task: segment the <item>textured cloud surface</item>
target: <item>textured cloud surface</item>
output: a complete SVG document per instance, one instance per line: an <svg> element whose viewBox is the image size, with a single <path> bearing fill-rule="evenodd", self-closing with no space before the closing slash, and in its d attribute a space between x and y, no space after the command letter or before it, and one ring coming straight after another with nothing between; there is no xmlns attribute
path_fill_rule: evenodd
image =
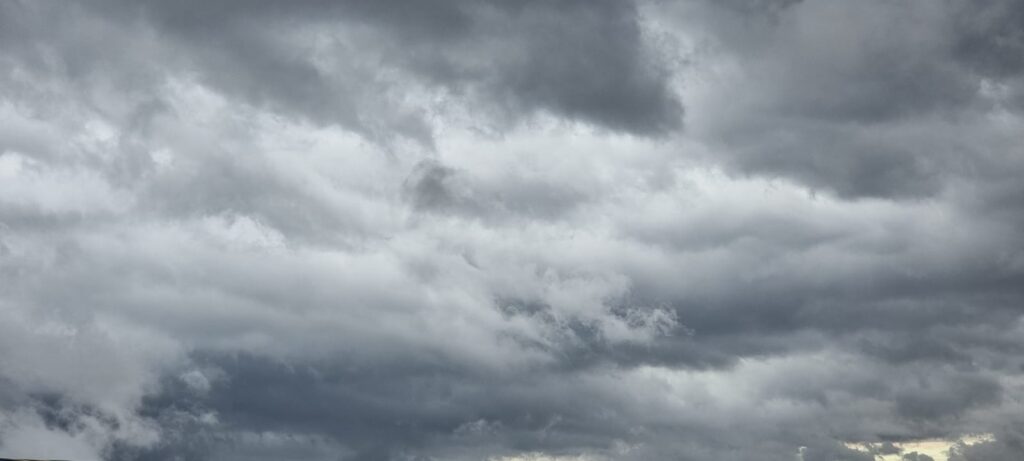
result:
<svg viewBox="0 0 1024 461"><path fill-rule="evenodd" d="M1024 457L1024 6L1016 0L866 1L809 0L321 1L48 2L0 1L0 456L93 460L497 460L1018 461Z"/></svg>

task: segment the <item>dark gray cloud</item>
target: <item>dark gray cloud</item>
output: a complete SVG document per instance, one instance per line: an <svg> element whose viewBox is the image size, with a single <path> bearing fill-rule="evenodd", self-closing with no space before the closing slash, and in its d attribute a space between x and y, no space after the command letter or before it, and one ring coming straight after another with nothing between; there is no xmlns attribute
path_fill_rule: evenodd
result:
<svg viewBox="0 0 1024 461"><path fill-rule="evenodd" d="M487 2L436 1L416 2L321 1L293 2L286 7L273 2L158 2L115 4L101 10L106 17L116 17L122 26L147 28L155 35L158 55L168 57L212 87L244 102L325 123L336 123L384 140L399 132L424 142L430 137L429 112L395 94L409 79L429 90L441 90L460 101L471 100L474 112L490 112L499 126L540 112L631 133L648 134L675 130L681 125L682 107L669 86L669 69L660 62L655 40L643 34L636 9L630 2Z"/></svg>
<svg viewBox="0 0 1024 461"><path fill-rule="evenodd" d="M1023 7L1011 1L901 3L882 1L554 1L108 2L86 4L0 3L0 456L94 460L565 460L1000 461L1021 458L1024 384L1024 249L1022 196L1024 109ZM948 456L920 444L948 443Z"/></svg>
<svg viewBox="0 0 1024 461"><path fill-rule="evenodd" d="M974 444L961 443L956 445L951 449L949 457L950 461L967 461L971 460L994 461L1000 461L1013 459L1018 456L1024 448L1018 426L1015 432L1003 433L999 434L997 439Z"/></svg>
<svg viewBox="0 0 1024 461"><path fill-rule="evenodd" d="M716 55L708 57L729 69L708 77L708 105L693 122L698 131L720 145L716 152L739 171L772 174L803 181L812 187L850 197L919 197L937 195L951 176L969 176L991 160L1000 165L1006 157L1020 155L1012 140L1016 130L979 136L981 119L1003 110L1018 113L1021 82L1020 4L1006 1L925 3L858 2L850 3L806 1L800 2L709 2L705 7L683 2L676 10L680 21L695 28L694 38L709 42ZM729 96L729 104L717 104L719 94Z"/></svg>

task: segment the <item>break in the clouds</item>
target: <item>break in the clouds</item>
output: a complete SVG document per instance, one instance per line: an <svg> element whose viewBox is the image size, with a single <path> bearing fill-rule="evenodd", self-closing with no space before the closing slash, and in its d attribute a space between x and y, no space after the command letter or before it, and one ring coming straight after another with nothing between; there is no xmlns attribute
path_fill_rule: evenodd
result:
<svg viewBox="0 0 1024 461"><path fill-rule="evenodd" d="M0 456L84 460L360 460L1015 461L1024 456L1024 12L1021 1L658 0L50 2L5 0L0 12Z"/></svg>

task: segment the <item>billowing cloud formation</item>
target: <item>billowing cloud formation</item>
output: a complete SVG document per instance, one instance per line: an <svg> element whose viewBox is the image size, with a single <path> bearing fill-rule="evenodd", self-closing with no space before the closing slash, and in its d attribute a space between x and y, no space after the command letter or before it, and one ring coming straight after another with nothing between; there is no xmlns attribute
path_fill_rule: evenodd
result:
<svg viewBox="0 0 1024 461"><path fill-rule="evenodd" d="M934 454L905 449L922 440L945 440L951 461L1005 461L1024 456L1024 182L1024 7L1011 0L919 2L757 1L354 1L0 3L0 456L105 460L785 460L937 459Z"/></svg>

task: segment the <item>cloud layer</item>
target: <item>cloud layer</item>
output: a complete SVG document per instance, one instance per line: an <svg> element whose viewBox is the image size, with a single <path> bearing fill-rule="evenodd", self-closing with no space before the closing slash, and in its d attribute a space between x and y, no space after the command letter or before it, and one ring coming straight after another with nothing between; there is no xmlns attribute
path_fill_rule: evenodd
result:
<svg viewBox="0 0 1024 461"><path fill-rule="evenodd" d="M950 461L1010 461L1024 454L1024 160L1024 6L1009 0L918 2L804 0L712 1L465 1L125 2L111 0L80 5L14 1L0 4L0 456L89 460L769 460L836 461L933 459L908 447L945 439Z"/></svg>

